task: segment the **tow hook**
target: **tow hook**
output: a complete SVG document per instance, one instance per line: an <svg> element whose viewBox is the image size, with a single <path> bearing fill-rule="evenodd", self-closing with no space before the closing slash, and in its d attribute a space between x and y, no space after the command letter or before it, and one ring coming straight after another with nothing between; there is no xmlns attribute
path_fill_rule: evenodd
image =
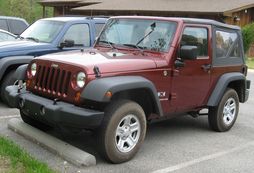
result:
<svg viewBox="0 0 254 173"><path fill-rule="evenodd" d="M57 105L57 103L59 100L58 98L54 99L53 104L53 105Z"/></svg>

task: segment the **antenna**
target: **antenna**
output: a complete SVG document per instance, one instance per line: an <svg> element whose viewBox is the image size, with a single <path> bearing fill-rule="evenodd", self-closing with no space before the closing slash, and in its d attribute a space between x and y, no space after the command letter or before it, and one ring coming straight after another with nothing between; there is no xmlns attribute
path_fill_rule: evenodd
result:
<svg viewBox="0 0 254 173"><path fill-rule="evenodd" d="M92 20L93 14L93 10L91 8L91 11L90 16Z"/></svg>

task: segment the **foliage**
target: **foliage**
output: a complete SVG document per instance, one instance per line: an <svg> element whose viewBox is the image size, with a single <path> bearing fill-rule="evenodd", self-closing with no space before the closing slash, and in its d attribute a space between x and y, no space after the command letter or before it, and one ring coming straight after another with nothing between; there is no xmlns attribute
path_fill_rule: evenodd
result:
<svg viewBox="0 0 254 173"><path fill-rule="evenodd" d="M249 69L254 69L254 57L252 58L247 58L246 63Z"/></svg>
<svg viewBox="0 0 254 173"><path fill-rule="evenodd" d="M43 10L41 5L37 3L39 1L37 0L0 0L0 15L7 16L14 16L18 17L25 18L30 24L39 19L42 18ZM46 10L47 17L51 17L53 14L53 9L51 8L46 8L47 12Z"/></svg>
<svg viewBox="0 0 254 173"><path fill-rule="evenodd" d="M0 158L8 158L9 161L10 159L10 164L8 165L12 168L9 168L10 172L25 172L30 173L28 172L45 173L53 173L53 171L49 169L47 165L36 160L32 158L32 157L22 150L15 144L11 141L2 137L0 137ZM0 171L1 169L1 164L0 166Z"/></svg>
<svg viewBox="0 0 254 173"><path fill-rule="evenodd" d="M253 45L254 41L254 23L250 23L252 24L249 24L243 27L242 30L243 39L244 45L244 49L245 53L248 51L252 43Z"/></svg>

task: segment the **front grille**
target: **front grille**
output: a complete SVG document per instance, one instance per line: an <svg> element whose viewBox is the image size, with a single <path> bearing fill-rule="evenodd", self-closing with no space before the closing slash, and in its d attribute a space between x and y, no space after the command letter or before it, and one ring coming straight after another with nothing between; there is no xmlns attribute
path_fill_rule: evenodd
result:
<svg viewBox="0 0 254 173"><path fill-rule="evenodd" d="M70 71L62 70L58 68L44 66L42 65L38 65L37 72L35 79L35 84L34 89L41 91L46 92L49 94L51 94L59 96L67 96L68 91L71 78L71 73Z"/></svg>

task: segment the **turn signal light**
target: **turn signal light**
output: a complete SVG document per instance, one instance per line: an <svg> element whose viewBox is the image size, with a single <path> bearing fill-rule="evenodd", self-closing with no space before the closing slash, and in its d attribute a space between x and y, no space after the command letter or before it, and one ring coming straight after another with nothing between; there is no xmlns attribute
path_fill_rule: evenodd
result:
<svg viewBox="0 0 254 173"><path fill-rule="evenodd" d="M106 97L111 98L113 94L112 93L111 91L107 91L105 94Z"/></svg>
<svg viewBox="0 0 254 173"><path fill-rule="evenodd" d="M80 99L81 93L79 92L78 91L75 95L75 100L77 103Z"/></svg>
<svg viewBox="0 0 254 173"><path fill-rule="evenodd" d="M29 78L26 82L26 86L29 87L31 83L31 80Z"/></svg>

